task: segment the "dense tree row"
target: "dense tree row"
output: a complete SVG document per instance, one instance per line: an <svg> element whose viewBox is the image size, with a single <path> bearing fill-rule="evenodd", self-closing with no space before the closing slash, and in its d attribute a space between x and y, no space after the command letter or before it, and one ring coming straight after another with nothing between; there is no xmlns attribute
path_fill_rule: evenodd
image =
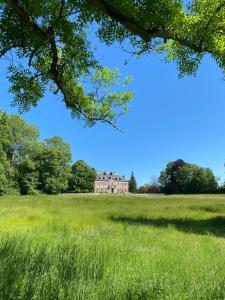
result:
<svg viewBox="0 0 225 300"><path fill-rule="evenodd" d="M39 141L39 132L36 126L28 124L18 116L14 115L9 115L0 110L0 195L5 194L19 193L24 194L30 194L45 193L52 194L61 193L69 190L71 192L88 192L92 191L95 177L95 170L87 165L83 161L79 161L71 167L71 161L72 157L70 147L61 137L55 137ZM81 181L80 176L85 169L85 176Z"/></svg>
<svg viewBox="0 0 225 300"><path fill-rule="evenodd" d="M139 187L137 190L137 193L142 194L159 194L163 193L163 189L161 184L158 182L151 182L149 183L148 183Z"/></svg>
<svg viewBox="0 0 225 300"><path fill-rule="evenodd" d="M72 157L70 147L62 138L58 137L49 138L42 141L39 140L39 132L37 127L29 124L16 115L9 115L0 110L0 195L5 194L19 193L24 194L34 194L41 193L54 194L66 192L79 193L92 192L94 187L94 182L96 177L96 173L95 169L87 165L84 161L80 160L71 165ZM163 192L167 194L181 194L205 193L224 192L223 188L218 188L217 179L210 168L204 168L194 164L190 164L180 159L173 162L168 163L165 170L160 173L159 181L154 180L149 184L137 188L136 180L132 171L129 183L129 191L132 193L159 193Z"/></svg>
<svg viewBox="0 0 225 300"><path fill-rule="evenodd" d="M195 164L191 164L179 159L178 160L169 162L166 167L166 169L161 172L159 178L153 178L150 183L141 186L137 188L137 193L144 194L156 194L160 193L171 194L184 194L207 193L225 193L225 186L218 186L218 178L216 178L211 169L201 167Z"/></svg>
<svg viewBox="0 0 225 300"><path fill-rule="evenodd" d="M201 167L197 165L188 163L180 159L173 162L168 163L165 170L161 172L159 180L162 186L163 190L166 194L183 194L206 193L212 193L217 192L218 188L218 184L217 179L213 173L211 169Z"/></svg>

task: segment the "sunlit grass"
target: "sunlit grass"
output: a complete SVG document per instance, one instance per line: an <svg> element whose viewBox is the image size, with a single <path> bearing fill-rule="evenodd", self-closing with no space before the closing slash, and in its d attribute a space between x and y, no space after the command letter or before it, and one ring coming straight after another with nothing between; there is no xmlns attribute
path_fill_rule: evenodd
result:
<svg viewBox="0 0 225 300"><path fill-rule="evenodd" d="M0 299L225 299L225 196L219 195L174 196L160 197L116 196L87 196L52 196L6 197L0 199Z"/></svg>

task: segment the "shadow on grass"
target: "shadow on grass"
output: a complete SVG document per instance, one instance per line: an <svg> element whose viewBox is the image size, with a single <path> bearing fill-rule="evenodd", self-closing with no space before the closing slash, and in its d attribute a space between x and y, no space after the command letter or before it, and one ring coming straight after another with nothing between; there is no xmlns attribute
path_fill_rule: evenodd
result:
<svg viewBox="0 0 225 300"><path fill-rule="evenodd" d="M190 206L189 209L196 211L202 211L212 213L224 213L225 211L225 206L214 206L216 207L208 206Z"/></svg>
<svg viewBox="0 0 225 300"><path fill-rule="evenodd" d="M199 220L181 218L175 219L169 219L165 218L153 219L142 217L118 216L111 216L110 219L115 222L123 223L131 225L146 226L150 226L160 228L165 228L169 226L174 226L177 230L189 233L199 234L206 235L210 234L219 237L225 237L225 217L221 216L214 217L214 218Z"/></svg>

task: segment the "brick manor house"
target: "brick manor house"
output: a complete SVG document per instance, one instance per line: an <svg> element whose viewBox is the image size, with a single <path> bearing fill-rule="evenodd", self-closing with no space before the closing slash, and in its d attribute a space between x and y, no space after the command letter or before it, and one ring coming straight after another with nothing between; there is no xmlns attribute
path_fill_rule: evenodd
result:
<svg viewBox="0 0 225 300"><path fill-rule="evenodd" d="M108 172L102 172L98 173L95 181L94 190L95 193L111 193L115 194L122 193L128 193L129 191L128 181L127 180L126 181L124 176L121 176L114 172L106 173Z"/></svg>

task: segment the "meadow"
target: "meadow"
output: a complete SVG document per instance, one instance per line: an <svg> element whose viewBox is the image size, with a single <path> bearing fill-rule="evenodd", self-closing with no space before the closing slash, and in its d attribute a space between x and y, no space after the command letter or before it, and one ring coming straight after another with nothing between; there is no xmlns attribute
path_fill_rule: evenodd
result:
<svg viewBox="0 0 225 300"><path fill-rule="evenodd" d="M0 197L0 299L53 299L109 299L211 299L225 299L225 195L198 195L153 197L147 196L82 196L76 195L46 196Z"/></svg>

